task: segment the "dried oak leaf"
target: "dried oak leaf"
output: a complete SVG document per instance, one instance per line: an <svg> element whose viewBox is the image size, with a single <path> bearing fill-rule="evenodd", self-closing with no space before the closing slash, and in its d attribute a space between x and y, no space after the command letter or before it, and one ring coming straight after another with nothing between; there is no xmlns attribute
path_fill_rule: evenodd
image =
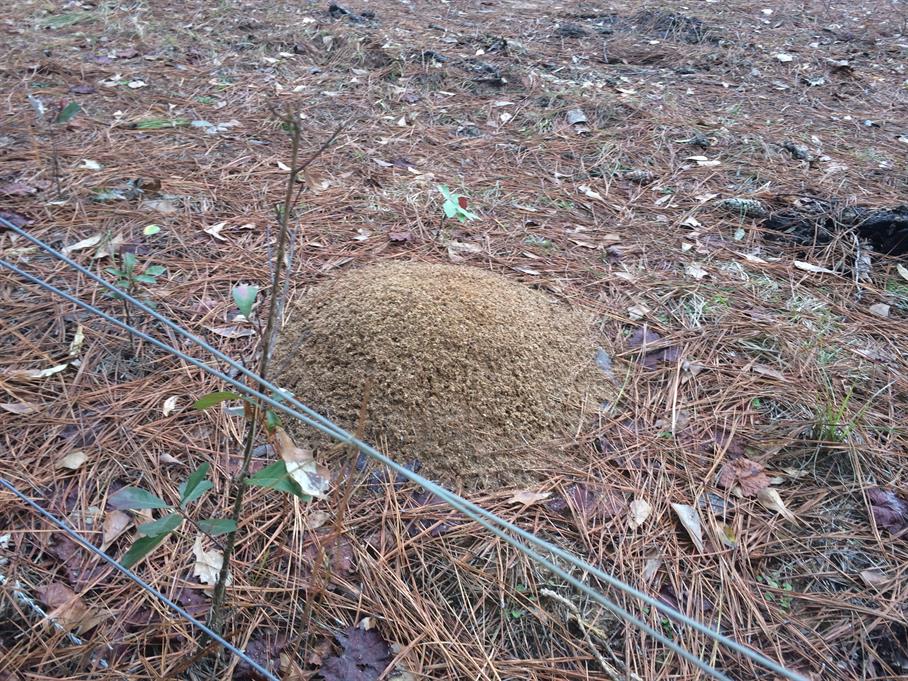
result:
<svg viewBox="0 0 908 681"><path fill-rule="evenodd" d="M723 465L718 474L717 483L720 487L729 490L738 485L744 496L754 496L770 484L769 478L765 473L762 465L745 457L741 457L727 462Z"/></svg>
<svg viewBox="0 0 908 681"><path fill-rule="evenodd" d="M343 632L335 635L342 648L341 654L330 657L321 666L320 673L326 681L376 681L384 671L389 661L390 648L378 632L373 629L368 631L350 626Z"/></svg>
<svg viewBox="0 0 908 681"><path fill-rule="evenodd" d="M626 500L617 492L608 488L594 485L576 484L568 488L564 496L560 498L556 497L545 503L546 507L552 511L566 514L572 510L587 519L605 521L624 514L627 507Z"/></svg>
<svg viewBox="0 0 908 681"><path fill-rule="evenodd" d="M867 495L870 502L872 513L877 526L894 534L899 534L908 528L908 502L893 491L876 487L868 490Z"/></svg>
<svg viewBox="0 0 908 681"><path fill-rule="evenodd" d="M670 346L647 350L648 347L657 343L662 340L662 335L645 327L638 327L631 335L628 340L628 346L635 349L641 348L647 351L638 359L645 368L654 369L661 363L669 363L677 361L682 353L677 346Z"/></svg>
<svg viewBox="0 0 908 681"><path fill-rule="evenodd" d="M284 634L271 637L266 637L259 634L253 637L246 646L245 652L253 660L266 669L275 673L280 672L281 653L288 643L288 639ZM264 677L258 672L246 661L240 661L237 665L232 681L258 681Z"/></svg>

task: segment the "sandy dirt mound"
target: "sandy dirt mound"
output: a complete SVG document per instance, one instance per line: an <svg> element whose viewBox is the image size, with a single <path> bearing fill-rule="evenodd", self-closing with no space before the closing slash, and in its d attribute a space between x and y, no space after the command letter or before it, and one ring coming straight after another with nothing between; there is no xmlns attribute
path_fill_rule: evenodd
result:
<svg viewBox="0 0 908 681"><path fill-rule="evenodd" d="M538 292L502 277L473 267L412 263L371 266L351 271L314 290L291 309L276 352L280 384L351 431L365 402L364 435L402 461L417 460L426 476L470 488L527 479L542 455L538 446L574 433L606 397L605 382L595 362L597 347L589 326L580 316Z"/></svg>

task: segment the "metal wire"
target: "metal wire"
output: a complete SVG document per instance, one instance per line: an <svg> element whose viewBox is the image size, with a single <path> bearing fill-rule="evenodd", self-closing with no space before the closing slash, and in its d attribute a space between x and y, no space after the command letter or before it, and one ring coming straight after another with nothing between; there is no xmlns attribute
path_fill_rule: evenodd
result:
<svg viewBox="0 0 908 681"><path fill-rule="evenodd" d="M258 376L183 328L55 250L44 242L32 236L0 217L0 222L109 290L115 292L179 334L197 344L262 386L280 395L280 401L253 389L186 354L159 341L6 262L0 264L116 325L175 355L247 393L259 398L274 408L296 418L330 436L356 448L418 484L489 529L506 541L552 569L552 565L519 542L486 523L484 519L495 523L537 546L656 609L671 618L685 624L759 664L787 678L799 680L804 678L755 651L725 636L610 575L556 546L547 542L401 466L382 453L352 435L267 381ZM627 614L626 619L656 638L693 664L718 678L724 677L640 621ZM618 606L568 575L571 583L602 605L624 617ZM300 409L304 414L287 407L283 401L289 402Z"/></svg>
<svg viewBox="0 0 908 681"><path fill-rule="evenodd" d="M281 681L276 676L247 655L241 650L223 638L203 623L195 618L179 605L169 599L130 570L122 566L114 559L90 543L71 527L18 490L15 486L4 478L0 478L0 485L8 490L47 520L62 530L71 538L83 547L99 557L165 604L213 640L254 668L257 672L270 681Z"/></svg>

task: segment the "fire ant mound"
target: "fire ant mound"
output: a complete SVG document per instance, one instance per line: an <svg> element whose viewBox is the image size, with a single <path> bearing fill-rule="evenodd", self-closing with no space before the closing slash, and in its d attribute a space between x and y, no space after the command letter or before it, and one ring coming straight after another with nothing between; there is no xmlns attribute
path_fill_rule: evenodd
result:
<svg viewBox="0 0 908 681"><path fill-rule="evenodd" d="M570 437L597 411L609 387L595 361L597 346L588 323L579 315L541 293L498 275L472 267L415 263L370 265L348 272L308 293L290 311L275 354L281 386L352 433L361 427L363 437L402 463L417 461L422 475L459 487L472 489L533 479L533 470L545 470L546 455L565 463L565 450L540 446ZM324 444L302 425L290 427L298 437L314 445Z"/></svg>

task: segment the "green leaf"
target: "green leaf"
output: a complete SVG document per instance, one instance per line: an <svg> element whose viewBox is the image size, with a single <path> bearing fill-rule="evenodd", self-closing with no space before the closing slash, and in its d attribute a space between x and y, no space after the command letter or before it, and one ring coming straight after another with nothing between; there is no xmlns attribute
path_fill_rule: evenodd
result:
<svg viewBox="0 0 908 681"><path fill-rule="evenodd" d="M70 102L61 110L56 119L57 124L65 123L72 119L81 109L80 105L75 102Z"/></svg>
<svg viewBox="0 0 908 681"><path fill-rule="evenodd" d="M252 307L259 291L259 287L254 285L246 285L244 284L233 287L232 294L233 299L243 316L249 319L251 314Z"/></svg>
<svg viewBox="0 0 908 681"><path fill-rule="evenodd" d="M274 432L274 430L282 425L282 421L279 414L270 409L266 411L265 416L266 422L266 426L270 432Z"/></svg>
<svg viewBox="0 0 908 681"><path fill-rule="evenodd" d="M458 218L462 224L464 222L467 220L475 220L479 218L476 215L459 207L458 212Z"/></svg>
<svg viewBox="0 0 908 681"><path fill-rule="evenodd" d="M198 400L193 404L193 408L199 410L203 410L227 400L239 399L239 395L231 391L220 391L207 394Z"/></svg>
<svg viewBox="0 0 908 681"><path fill-rule="evenodd" d="M148 236L153 236L161 231L161 227L156 224L148 224L143 230L143 235Z"/></svg>
<svg viewBox="0 0 908 681"><path fill-rule="evenodd" d="M136 122L133 126L135 129L146 130L150 130L172 128L189 126L191 122L187 119L167 119L151 118Z"/></svg>
<svg viewBox="0 0 908 681"><path fill-rule="evenodd" d="M156 277L165 274L167 271L166 267L159 265L153 265L145 267L144 273Z"/></svg>
<svg viewBox="0 0 908 681"><path fill-rule="evenodd" d="M119 561L122 566L129 568L138 562L164 541L169 533L165 533L155 536L144 537L136 541Z"/></svg>
<svg viewBox="0 0 908 681"><path fill-rule="evenodd" d="M139 274L134 276L134 281L146 284L156 284L157 280L155 276L150 275L146 274Z"/></svg>
<svg viewBox="0 0 908 681"><path fill-rule="evenodd" d="M109 497L108 502L114 508L120 510L134 510L164 508L171 508L171 505L149 492L140 488L128 486L121 489Z"/></svg>
<svg viewBox="0 0 908 681"><path fill-rule="evenodd" d="M457 203L456 199L452 194L449 189L446 185L439 185L438 189L442 194L447 201L455 204Z"/></svg>
<svg viewBox="0 0 908 681"><path fill-rule="evenodd" d="M198 521L198 525L201 530L211 536L217 536L235 531L237 527L236 521L229 519L208 519Z"/></svg>
<svg viewBox="0 0 908 681"><path fill-rule="evenodd" d="M253 486L267 488L285 492L296 496L305 501L311 500L310 496L303 494L297 483L290 478L287 473L284 461L278 461L259 471L251 477L247 478L246 483Z"/></svg>
<svg viewBox="0 0 908 681"><path fill-rule="evenodd" d="M204 463L188 476L185 482L181 483L179 487L180 499L180 505L182 506L186 503L188 498L206 477L210 468L210 464Z"/></svg>
<svg viewBox="0 0 908 681"><path fill-rule="evenodd" d="M104 269L106 270L105 271L110 274L117 277L122 277L124 273L121 272L118 268L114 267L108 267Z"/></svg>
<svg viewBox="0 0 908 681"><path fill-rule="evenodd" d="M125 252L122 256L122 260L123 268L128 276L133 270L134 270L138 262L135 253L131 252Z"/></svg>
<svg viewBox="0 0 908 681"><path fill-rule="evenodd" d="M144 536L151 537L156 537L160 535L169 533L178 528L184 520L179 513L172 513L157 520L139 525L138 532Z"/></svg>
<svg viewBox="0 0 908 681"><path fill-rule="evenodd" d="M70 26L88 20L94 20L93 16L85 12L76 12L52 16L44 20L39 24L44 28L56 29Z"/></svg>
<svg viewBox="0 0 908 681"><path fill-rule="evenodd" d="M445 214L448 219L452 218L459 213L458 207L455 202L447 201L443 205L443 209Z"/></svg>
<svg viewBox="0 0 908 681"><path fill-rule="evenodd" d="M197 500L206 492L214 487L213 482L206 480L200 483L192 492L187 495L185 501L181 502L181 506L186 505Z"/></svg>

